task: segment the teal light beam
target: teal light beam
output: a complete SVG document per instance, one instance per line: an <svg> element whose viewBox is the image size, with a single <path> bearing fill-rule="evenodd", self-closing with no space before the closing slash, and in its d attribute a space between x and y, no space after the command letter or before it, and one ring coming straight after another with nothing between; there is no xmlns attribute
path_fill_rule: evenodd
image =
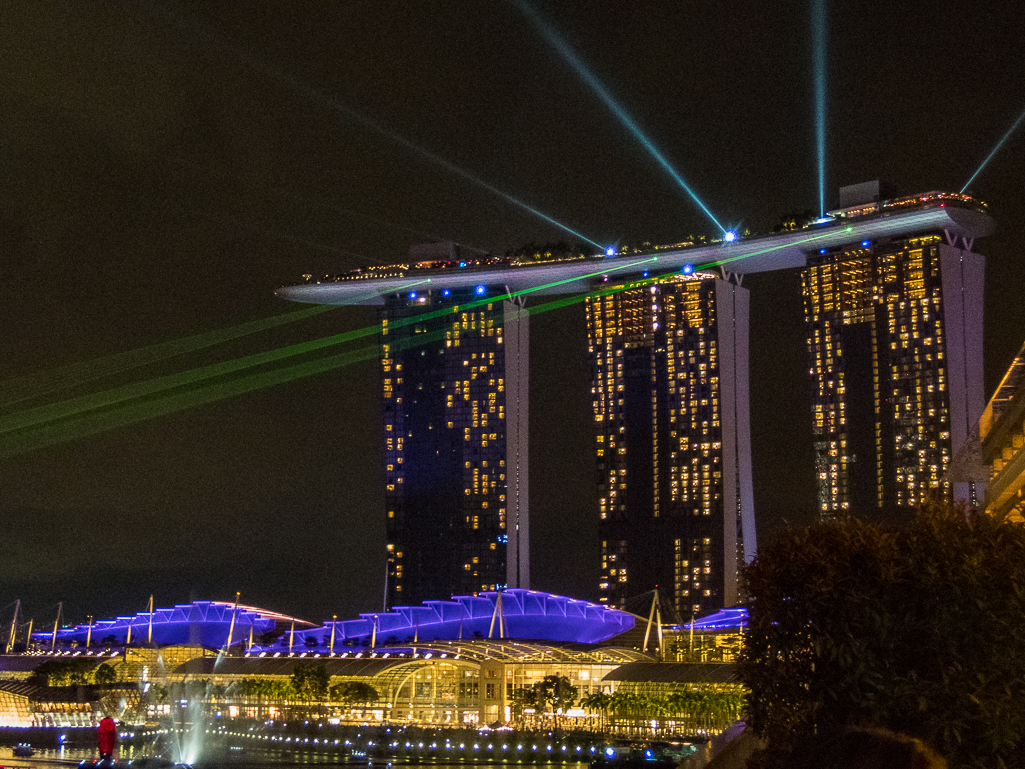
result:
<svg viewBox="0 0 1025 769"><path fill-rule="evenodd" d="M1010 128L1003 136L978 168L972 175L959 192L963 193L1001 148L1018 127L1025 119L1025 111L1023 111Z"/></svg>
<svg viewBox="0 0 1025 769"><path fill-rule="evenodd" d="M230 50L234 56L248 66L290 89L299 93L361 126L390 140L416 155L477 186L562 230L603 250L603 246L550 216L485 181L480 177L416 143L381 123L360 112L325 92L302 81L297 77L267 64L244 51L234 44L224 41L220 35L205 29L199 30L194 22L187 24L166 9L160 8L161 13L194 34L199 31L208 39Z"/></svg>
<svg viewBox="0 0 1025 769"><path fill-rule="evenodd" d="M537 11L534 7L525 0L512 0L522 13L531 21L544 38L592 90L627 130L685 192L700 209L723 233L728 232L696 193L684 180L665 156L578 55L558 34Z"/></svg>
<svg viewBox="0 0 1025 769"><path fill-rule="evenodd" d="M253 321L227 328L207 332L181 339L177 339L40 372L0 382L0 407L6 407L28 399L58 391L80 384L170 358L193 352L251 334L308 318L328 310L331 306L317 306Z"/></svg>
<svg viewBox="0 0 1025 769"><path fill-rule="evenodd" d="M825 217L826 159L826 81L827 59L826 53L827 33L827 17L826 0L812 0L812 35L813 49L815 130L819 197L819 217Z"/></svg>

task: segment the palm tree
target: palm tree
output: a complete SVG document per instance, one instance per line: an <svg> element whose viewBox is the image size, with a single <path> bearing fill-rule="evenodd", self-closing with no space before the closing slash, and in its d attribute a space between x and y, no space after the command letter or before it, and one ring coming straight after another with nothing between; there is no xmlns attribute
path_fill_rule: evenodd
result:
<svg viewBox="0 0 1025 769"><path fill-rule="evenodd" d="M604 731L606 725L606 721L612 701L612 697L604 692L596 691L586 696L580 703L588 710L599 712L599 731Z"/></svg>

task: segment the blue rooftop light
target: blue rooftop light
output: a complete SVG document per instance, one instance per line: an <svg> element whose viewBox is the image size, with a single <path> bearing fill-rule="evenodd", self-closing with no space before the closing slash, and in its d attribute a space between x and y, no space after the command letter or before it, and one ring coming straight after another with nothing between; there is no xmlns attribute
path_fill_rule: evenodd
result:
<svg viewBox="0 0 1025 769"><path fill-rule="evenodd" d="M478 285L475 290L476 295L484 295L486 291L486 286L482 285Z"/></svg>
<svg viewBox="0 0 1025 769"><path fill-rule="evenodd" d="M459 267L462 268L466 267L466 262L462 261L460 262L459 263Z"/></svg>
<svg viewBox="0 0 1025 769"><path fill-rule="evenodd" d="M734 242L737 238L736 232L731 230L732 231L725 231L724 238L726 242Z"/></svg>
<svg viewBox="0 0 1025 769"><path fill-rule="evenodd" d="M694 271L694 266L690 264L683 265L681 272L685 275L691 275Z"/></svg>
<svg viewBox="0 0 1025 769"><path fill-rule="evenodd" d="M446 297L450 296L451 292L451 290L447 288L443 289L442 293L444 297Z"/></svg>
<svg viewBox="0 0 1025 769"><path fill-rule="evenodd" d="M825 254L827 253L827 249L825 248L821 248L819 252L821 254Z"/></svg>
<svg viewBox="0 0 1025 769"><path fill-rule="evenodd" d="M871 243L870 240L865 240L860 244L864 247L869 247Z"/></svg>
<svg viewBox="0 0 1025 769"><path fill-rule="evenodd" d="M649 276L649 272L648 271L644 271L643 273L643 277L646 278Z"/></svg>
<svg viewBox="0 0 1025 769"><path fill-rule="evenodd" d="M416 299L417 295L418 294L414 291L409 293L409 299Z"/></svg>
<svg viewBox="0 0 1025 769"><path fill-rule="evenodd" d="M615 255L616 251L615 247L610 246L606 249L605 254L610 257Z"/></svg>

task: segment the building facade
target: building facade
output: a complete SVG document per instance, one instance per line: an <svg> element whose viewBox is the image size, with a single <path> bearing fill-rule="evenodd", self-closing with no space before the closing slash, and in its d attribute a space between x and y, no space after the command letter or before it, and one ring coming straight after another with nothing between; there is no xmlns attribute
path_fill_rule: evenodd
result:
<svg viewBox="0 0 1025 769"><path fill-rule="evenodd" d="M956 452L951 465L950 477L952 481L974 483L981 501L978 507L990 515L1019 524L1025 524L1025 344L1012 361L986 406L978 423L961 449Z"/></svg>
<svg viewBox="0 0 1025 769"><path fill-rule="evenodd" d="M410 292L388 296L381 312L381 356L388 569L387 606L414 605L438 595L471 594L484 590L529 586L527 438L528 320L523 304L502 298L502 288L483 285L468 289Z"/></svg>
<svg viewBox="0 0 1025 769"><path fill-rule="evenodd" d="M971 251L971 241L938 233L888 241L867 241L810 255L802 277L812 399L815 464L819 515L824 518L846 513L900 516L931 496L974 502L974 487L968 483L951 483L946 474L952 455L965 441L983 409L982 356L983 257Z"/></svg>
<svg viewBox="0 0 1025 769"><path fill-rule="evenodd" d="M708 614L738 601L738 565L754 556L756 545L751 478L748 387L748 290L711 272L683 274L598 289L586 302L598 471L601 556L600 602L620 608L630 598L658 588L670 593L676 610L685 616Z"/></svg>

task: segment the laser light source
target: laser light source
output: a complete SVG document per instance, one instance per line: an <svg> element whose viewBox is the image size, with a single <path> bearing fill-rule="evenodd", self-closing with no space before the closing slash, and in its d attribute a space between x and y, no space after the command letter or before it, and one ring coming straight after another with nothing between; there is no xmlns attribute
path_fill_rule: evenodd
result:
<svg viewBox="0 0 1025 769"><path fill-rule="evenodd" d="M483 285L478 285L475 290L476 295L484 295L487 288Z"/></svg>
<svg viewBox="0 0 1025 769"><path fill-rule="evenodd" d="M685 275L691 275L694 271L694 266L690 264L683 265L681 272Z"/></svg>
<svg viewBox="0 0 1025 769"><path fill-rule="evenodd" d="M730 230L724 233L724 238L726 242L734 242L738 236L735 231Z"/></svg>
<svg viewBox="0 0 1025 769"><path fill-rule="evenodd" d="M615 247L611 246L607 248L605 252L606 256L610 257L615 255L616 251Z"/></svg>

